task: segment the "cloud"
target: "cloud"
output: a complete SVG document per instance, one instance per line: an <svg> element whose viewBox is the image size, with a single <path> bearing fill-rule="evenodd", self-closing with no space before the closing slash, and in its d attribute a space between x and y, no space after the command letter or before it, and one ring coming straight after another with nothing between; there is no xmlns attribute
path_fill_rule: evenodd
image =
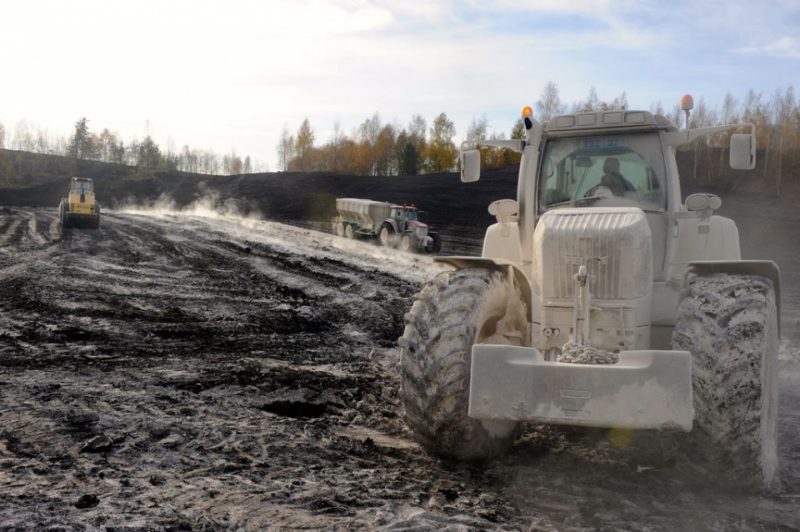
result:
<svg viewBox="0 0 800 532"><path fill-rule="evenodd" d="M620 0L234 0L224 5L208 0L140 1L114 4L103 0L13 2L3 12L5 25L0 37L7 72L14 72L14 82L0 84L0 102L15 102L0 111L7 130L22 117L60 133L68 133L77 118L87 116L94 131L107 126L127 139L145 134L145 119L159 145L170 135L178 146L210 147L219 153L231 150L275 163L275 146L284 123L292 130L307 116L324 143L335 120L347 134L376 110L384 121L406 123L413 113L421 113L429 120L445 110L462 135L472 117L483 115L506 134L522 104L533 103L547 80L557 81L564 102L578 101L592 85L604 99L627 90L632 105L647 107L654 100L669 101L687 89L723 94L726 89L743 90L742 80L754 79L758 91L793 82L791 65L800 55L800 37L792 37L798 24L796 0L776 0L767 7L747 0L677 0L672 3ZM775 68L778 60L790 63L788 68Z"/></svg>
<svg viewBox="0 0 800 532"><path fill-rule="evenodd" d="M733 50L734 52L746 55L755 56L768 56L772 57L796 59L800 58L800 40L789 36L784 36L775 40L756 46L752 46L744 47Z"/></svg>
<svg viewBox="0 0 800 532"><path fill-rule="evenodd" d="M505 10L541 12L579 13L596 14L608 10L612 0L496 0L492 1L472 0L468 3L475 7L482 6L489 10Z"/></svg>

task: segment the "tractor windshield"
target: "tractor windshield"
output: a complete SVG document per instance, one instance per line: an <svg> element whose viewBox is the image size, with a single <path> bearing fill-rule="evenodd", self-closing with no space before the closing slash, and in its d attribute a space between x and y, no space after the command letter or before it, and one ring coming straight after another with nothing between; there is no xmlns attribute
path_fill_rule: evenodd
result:
<svg viewBox="0 0 800 532"><path fill-rule="evenodd" d="M80 194L93 193L93 186L91 181L72 181L72 192Z"/></svg>
<svg viewBox="0 0 800 532"><path fill-rule="evenodd" d="M664 159L657 132L647 133L587 136L566 138L552 138L546 143L539 181L539 212L558 206L583 206L592 205L615 206L637 206L646 211L666 211L666 188Z"/></svg>

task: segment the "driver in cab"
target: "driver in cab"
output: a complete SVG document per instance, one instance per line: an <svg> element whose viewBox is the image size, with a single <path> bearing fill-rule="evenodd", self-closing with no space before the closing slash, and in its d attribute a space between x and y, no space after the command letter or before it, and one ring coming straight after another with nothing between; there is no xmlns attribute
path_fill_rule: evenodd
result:
<svg viewBox="0 0 800 532"><path fill-rule="evenodd" d="M618 159L614 157L607 157L604 162L603 169L604 173L599 184L599 185L607 187L612 191L615 196L624 196L628 192L635 192L636 188L626 179L620 174L620 163Z"/></svg>

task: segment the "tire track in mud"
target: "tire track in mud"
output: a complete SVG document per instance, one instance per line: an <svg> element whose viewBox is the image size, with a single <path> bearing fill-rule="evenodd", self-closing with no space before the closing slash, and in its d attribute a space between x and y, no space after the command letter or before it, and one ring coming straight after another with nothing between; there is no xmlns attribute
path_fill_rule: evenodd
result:
<svg viewBox="0 0 800 532"><path fill-rule="evenodd" d="M49 265L49 271L37 271L34 288L31 279L18 279L12 288L21 294L16 307L30 310L33 314L19 319L34 322L38 314L63 315L66 323L47 328L30 342L49 348L51 343L74 337L83 344L93 338L99 341L83 347L96 350L99 356L113 356L118 350L133 349L140 356L203 350L211 354L233 342L241 345L243 334L262 336L269 331L279 334L303 333L328 329L331 323L361 322L364 335L383 344L393 343L402 319L402 308L385 320L381 306L387 301L406 301L414 290L407 284L396 294L379 287L381 282L371 283L372 292L333 302L336 293L340 293L343 277L304 267L303 261L290 261L285 254L275 253L262 245L245 252L244 247L219 234L213 241L194 230L186 230L177 225L166 235L162 223L142 218L134 221L108 214L100 231L69 231L61 241L61 252ZM266 318L262 308L265 301L272 301L279 312ZM50 358L42 356L37 363L62 363L62 357ZM349 284L355 285L358 275L350 270ZM209 342L198 346L198 336L208 336ZM155 340L150 346L140 346L142 338ZM330 311L331 301L341 308ZM107 341L112 335L117 341Z"/></svg>
<svg viewBox="0 0 800 532"><path fill-rule="evenodd" d="M376 522L397 520L399 501L413 488L420 496L461 481L462 473L443 473L410 442L397 410L394 342L401 332L403 312L418 286L382 272L374 260L371 267L354 266L327 256L305 260L253 238L237 239L213 222L188 219L162 220L109 213L98 231L71 231L45 249L19 244L13 258L32 262L27 267L10 260L0 275L0 396L4 405L0 435L0 524L70 523L78 500L98 505L73 516L82 523L201 528L344 526L374 527ZM46 213L35 212L44 227ZM416 466L429 472L408 474ZM488 522L473 515L474 523Z"/></svg>
<svg viewBox="0 0 800 532"><path fill-rule="evenodd" d="M559 530L704 528L765 530L800 526L794 495L799 489L800 449L793 424L797 394L788 394L781 423L782 459L790 461L784 491L770 496L731 493L690 482L643 440L637 452L616 449L605 431L561 430L524 432L508 457L488 465L449 464L428 456L413 442L403 422L398 396L396 339L402 332L402 316L421 282L438 271L429 260L271 223L177 215L105 213L99 231L73 231L58 239L53 232L54 210L0 212L0 231L20 219L11 244L0 251L0 527L129 527L186 529L343 528ZM43 243L31 236L31 215Z"/></svg>
<svg viewBox="0 0 800 532"><path fill-rule="evenodd" d="M22 219L16 218L7 223L2 234L0 234L0 246L10 246L16 243L17 236L22 228Z"/></svg>

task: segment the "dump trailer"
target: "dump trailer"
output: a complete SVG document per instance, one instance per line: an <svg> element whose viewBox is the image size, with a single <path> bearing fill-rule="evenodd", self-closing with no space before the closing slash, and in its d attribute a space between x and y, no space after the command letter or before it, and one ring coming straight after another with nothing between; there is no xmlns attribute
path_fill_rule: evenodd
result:
<svg viewBox="0 0 800 532"><path fill-rule="evenodd" d="M380 245L400 248L405 251L439 252L441 245L438 234L429 230L428 225L418 220L420 212L414 205L399 205L366 199L346 198L337 198L336 203L337 216L332 220L333 228L337 235L348 238L375 239Z"/></svg>
<svg viewBox="0 0 800 532"><path fill-rule="evenodd" d="M522 152L516 199L498 200L488 207L497 220L486 232L481 257L437 257L455 269L437 276L421 291L407 316L401 347L401 394L406 420L418 441L431 453L456 459L484 459L503 452L512 442L519 422L604 428L636 435L638 431L667 431L686 447L682 455L719 479L733 484L771 486L777 479L776 417L778 401L776 383L781 277L774 261L741 259L738 229L732 220L713 214L722 205L719 197L705 192L682 197L675 149L707 135L746 129L730 136L730 167L752 171L756 153L755 126L743 123L678 131L666 118L643 111L621 110L562 115L540 124L527 106L523 111L524 139L480 143ZM480 179L480 150L461 147L462 182ZM682 102L687 124L692 101L687 95Z"/></svg>
<svg viewBox="0 0 800 532"><path fill-rule="evenodd" d="M77 227L98 229L100 225L100 206L95 197L92 179L81 177L72 177L70 184L70 188L67 197L62 199L59 206L59 212L62 229Z"/></svg>

